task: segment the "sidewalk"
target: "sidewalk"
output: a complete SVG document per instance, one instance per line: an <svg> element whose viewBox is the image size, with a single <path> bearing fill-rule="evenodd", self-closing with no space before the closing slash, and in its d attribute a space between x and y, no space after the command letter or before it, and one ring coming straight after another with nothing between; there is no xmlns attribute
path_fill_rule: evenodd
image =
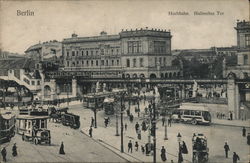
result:
<svg viewBox="0 0 250 163"><path fill-rule="evenodd" d="M244 121L240 120L233 120L219 119L216 118L212 119L212 124L215 125L231 126L234 127L243 127L250 128L250 122L249 118L248 120L242 120Z"/></svg>

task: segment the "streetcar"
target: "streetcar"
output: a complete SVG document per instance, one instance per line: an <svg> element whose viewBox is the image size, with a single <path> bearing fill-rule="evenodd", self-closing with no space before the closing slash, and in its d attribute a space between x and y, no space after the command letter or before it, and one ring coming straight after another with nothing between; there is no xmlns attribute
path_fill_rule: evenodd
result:
<svg viewBox="0 0 250 163"><path fill-rule="evenodd" d="M104 99L108 97L116 97L114 96L118 95L123 92L126 92L126 89L114 89L110 92L104 92L90 93L83 96L83 106L86 108L94 109L93 108L101 110L103 107Z"/></svg>
<svg viewBox="0 0 250 163"><path fill-rule="evenodd" d="M192 140L192 146L193 154L192 159L193 163L206 163L208 162L209 150L207 143L207 139L205 135L198 133L200 134L195 135L194 133Z"/></svg>
<svg viewBox="0 0 250 163"><path fill-rule="evenodd" d="M9 142L10 141L13 136L14 138L15 132L15 124L16 120L15 119L15 115L14 115L10 112L6 112L2 114L0 112L0 144L2 144L6 142Z"/></svg>
<svg viewBox="0 0 250 163"><path fill-rule="evenodd" d="M22 140L25 141L25 140L32 141L33 141L35 145L43 143L47 144L51 144L51 139L50 130L47 129L47 119L49 119L48 112L42 111L35 111L29 110L28 114L19 114L16 119L17 119L17 133L22 135Z"/></svg>
<svg viewBox="0 0 250 163"><path fill-rule="evenodd" d="M115 111L114 109L114 105L115 99L113 98L105 98L103 104L103 106L105 114L109 115L113 115Z"/></svg>

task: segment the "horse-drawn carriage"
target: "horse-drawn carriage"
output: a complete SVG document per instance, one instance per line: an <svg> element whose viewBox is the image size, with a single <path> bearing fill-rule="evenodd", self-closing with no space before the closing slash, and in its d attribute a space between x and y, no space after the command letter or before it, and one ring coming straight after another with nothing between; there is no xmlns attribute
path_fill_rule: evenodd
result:
<svg viewBox="0 0 250 163"><path fill-rule="evenodd" d="M194 135L192 139L192 143L193 155L192 159L193 163L204 163L208 162L209 148L207 146L207 138L202 134L197 134L199 135Z"/></svg>
<svg viewBox="0 0 250 163"><path fill-rule="evenodd" d="M80 116L70 113L68 113L68 109L70 108L64 107L65 108L60 108L50 107L49 110L50 114L49 114L51 119L56 122L61 123L66 126L70 126L71 128L78 129L80 126Z"/></svg>

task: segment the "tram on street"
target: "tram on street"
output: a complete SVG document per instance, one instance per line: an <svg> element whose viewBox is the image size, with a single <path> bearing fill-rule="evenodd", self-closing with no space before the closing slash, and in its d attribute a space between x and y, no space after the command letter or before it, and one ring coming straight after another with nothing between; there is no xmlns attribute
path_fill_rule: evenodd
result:
<svg viewBox="0 0 250 163"><path fill-rule="evenodd" d="M7 142L9 142L10 141L13 136L14 138L15 132L15 124L16 120L15 119L15 115L10 112L6 112L2 114L0 112L0 144Z"/></svg>
<svg viewBox="0 0 250 163"><path fill-rule="evenodd" d="M195 106L189 105L181 105L180 108L174 110L171 117L173 121L182 122L189 122L194 125L199 124L205 124L209 125L211 122L211 115L208 109L207 109L203 106L198 106L198 107L194 105Z"/></svg>
<svg viewBox="0 0 250 163"><path fill-rule="evenodd" d="M90 93L83 96L83 105L86 109L87 108L93 109L91 108L102 109L103 107L104 99L108 97L114 97L114 96L119 94L119 93L127 91L124 89L114 89L110 92L104 92Z"/></svg>
<svg viewBox="0 0 250 163"><path fill-rule="evenodd" d="M47 144L51 144L51 139L50 130L47 129L47 121L49 118L48 113L44 112L34 112L30 111L29 114L22 114L17 116L17 133L22 135L22 140L29 140L33 141L35 145L43 143Z"/></svg>
<svg viewBox="0 0 250 163"><path fill-rule="evenodd" d="M105 98L103 104L103 106L105 114L110 115L114 114L115 110L114 109L114 105L115 99L113 98Z"/></svg>

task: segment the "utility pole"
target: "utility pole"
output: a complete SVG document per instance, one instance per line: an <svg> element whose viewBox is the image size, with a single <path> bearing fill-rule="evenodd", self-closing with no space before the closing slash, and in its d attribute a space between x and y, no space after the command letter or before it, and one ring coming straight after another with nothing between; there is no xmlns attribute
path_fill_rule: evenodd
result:
<svg viewBox="0 0 250 163"><path fill-rule="evenodd" d="M119 136L118 127L118 108L116 104L116 132L115 136Z"/></svg>
<svg viewBox="0 0 250 163"><path fill-rule="evenodd" d="M124 97L123 91L122 93L120 101L121 99L121 153L124 153L123 137L123 112L125 105L123 105L122 100Z"/></svg>

